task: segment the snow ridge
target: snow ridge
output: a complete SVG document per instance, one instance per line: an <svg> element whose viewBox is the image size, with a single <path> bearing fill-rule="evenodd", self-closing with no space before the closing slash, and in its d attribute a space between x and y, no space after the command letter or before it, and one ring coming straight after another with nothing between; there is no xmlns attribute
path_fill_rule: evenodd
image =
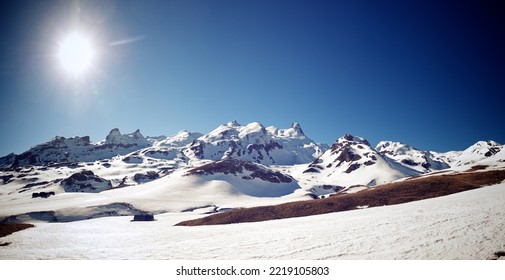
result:
<svg viewBox="0 0 505 280"><path fill-rule="evenodd" d="M299 124L295 123L289 129L279 129L272 126L265 128L262 124L255 122L243 126L234 121L221 125L209 133L200 137L191 143L184 151L185 155L192 159L206 159L210 160L233 159L237 159L266 164L288 165L306 163L310 162L324 151L324 147L322 147L304 135L302 130Z"/></svg>

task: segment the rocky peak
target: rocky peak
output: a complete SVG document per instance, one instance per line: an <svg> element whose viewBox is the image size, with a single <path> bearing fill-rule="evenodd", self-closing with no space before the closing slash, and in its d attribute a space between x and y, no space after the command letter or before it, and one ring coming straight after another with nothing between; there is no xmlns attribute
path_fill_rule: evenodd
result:
<svg viewBox="0 0 505 280"><path fill-rule="evenodd" d="M232 121L227 123L227 126L232 127L236 127L241 125L235 120Z"/></svg>
<svg viewBox="0 0 505 280"><path fill-rule="evenodd" d="M140 130L138 129L133 133L133 137L136 139L143 139L144 137L140 132Z"/></svg>
<svg viewBox="0 0 505 280"><path fill-rule="evenodd" d="M404 155L410 152L411 151L420 151L414 147L411 146L400 142L388 141L382 141L377 144L376 149L379 153L383 154L398 155Z"/></svg>
<svg viewBox="0 0 505 280"><path fill-rule="evenodd" d="M364 138L360 137L357 137L350 134L345 134L345 135L341 137L336 141L339 143L343 143L348 142L351 144L363 144L369 146L370 146L369 142Z"/></svg>
<svg viewBox="0 0 505 280"><path fill-rule="evenodd" d="M122 135L119 130L118 128L113 128L106 137L106 141L107 143L111 143L115 142L115 138L116 139Z"/></svg>
<svg viewBox="0 0 505 280"><path fill-rule="evenodd" d="M146 147L150 145L150 143L141 133L139 129L135 130L133 133L127 134L121 134L118 128L113 128L107 136L105 142L105 144L133 146Z"/></svg>
<svg viewBox="0 0 505 280"><path fill-rule="evenodd" d="M295 130L298 134L304 135L304 133L300 125L298 124L300 123L295 122L293 124L292 122L291 128Z"/></svg>
<svg viewBox="0 0 505 280"><path fill-rule="evenodd" d="M350 151L355 148L362 149L365 147L369 149L373 149L370 146L369 142L365 139L361 137L356 137L352 135L348 134L345 134L345 135L341 137L331 146L331 150L332 154L337 153L343 150Z"/></svg>

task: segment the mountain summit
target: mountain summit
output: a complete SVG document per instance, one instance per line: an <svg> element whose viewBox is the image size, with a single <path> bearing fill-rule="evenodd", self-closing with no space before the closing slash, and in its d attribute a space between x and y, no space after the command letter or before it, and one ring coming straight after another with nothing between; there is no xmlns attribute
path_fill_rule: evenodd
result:
<svg viewBox="0 0 505 280"><path fill-rule="evenodd" d="M421 173L409 168L406 168L399 164L384 157L372 147L366 139L347 134L338 139L327 151L309 165L307 169L303 172L313 180L319 183L330 184L341 186L362 185L373 186L408 176L417 175Z"/></svg>
<svg viewBox="0 0 505 280"><path fill-rule="evenodd" d="M258 163L267 164L290 165L294 164L307 163L313 160L323 152L324 148L305 136L299 124L295 123L289 129L279 129L272 126L265 128L261 123L255 122L243 126L234 121L221 125L211 132L200 137L191 143L184 151L185 155L193 159L207 159L211 160L232 159L239 159Z"/></svg>

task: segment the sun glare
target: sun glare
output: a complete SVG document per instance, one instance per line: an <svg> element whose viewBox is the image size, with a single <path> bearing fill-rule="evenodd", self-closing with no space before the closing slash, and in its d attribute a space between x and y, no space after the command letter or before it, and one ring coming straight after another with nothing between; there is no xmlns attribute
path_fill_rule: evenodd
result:
<svg viewBox="0 0 505 280"><path fill-rule="evenodd" d="M76 77L80 76L86 72L89 68L93 62L95 56L95 52L91 43L89 39L82 35L78 33L73 33L64 39L60 44L59 52L58 57L63 68L69 73Z"/></svg>

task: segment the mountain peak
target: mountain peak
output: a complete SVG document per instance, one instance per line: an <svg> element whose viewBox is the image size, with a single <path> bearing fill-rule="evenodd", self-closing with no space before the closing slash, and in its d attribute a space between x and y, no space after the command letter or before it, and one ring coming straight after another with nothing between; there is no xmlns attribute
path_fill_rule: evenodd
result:
<svg viewBox="0 0 505 280"><path fill-rule="evenodd" d="M117 128L113 128L109 133L108 135L121 135L120 130Z"/></svg>
<svg viewBox="0 0 505 280"><path fill-rule="evenodd" d="M232 121L227 123L227 126L232 127L236 127L241 125L235 120Z"/></svg>
<svg viewBox="0 0 505 280"><path fill-rule="evenodd" d="M291 128L295 130L298 134L303 135L304 135L304 133L299 123L295 122L293 122L291 126Z"/></svg>
<svg viewBox="0 0 505 280"><path fill-rule="evenodd" d="M138 129L134 131L133 136L135 139L141 139L145 137L141 134L140 129Z"/></svg>
<svg viewBox="0 0 505 280"><path fill-rule="evenodd" d="M106 137L105 143L114 143L117 138L122 136L118 128L113 128Z"/></svg>
<svg viewBox="0 0 505 280"><path fill-rule="evenodd" d="M401 143L403 142L389 141L381 141L376 145L376 149L379 153L383 154L387 153L392 154L405 154L409 152L410 151L418 151L418 149L407 144Z"/></svg>
<svg viewBox="0 0 505 280"><path fill-rule="evenodd" d="M118 128L113 128L107 136L105 140L106 145L107 144L132 145L144 147L150 145L149 141L142 135L139 129L135 130L133 133L125 134L121 134L121 133Z"/></svg>
<svg viewBox="0 0 505 280"><path fill-rule="evenodd" d="M357 137L350 134L345 134L345 135L341 137L336 141L337 143L350 142L360 143L365 145L370 146L369 142L364 138L362 137Z"/></svg>

